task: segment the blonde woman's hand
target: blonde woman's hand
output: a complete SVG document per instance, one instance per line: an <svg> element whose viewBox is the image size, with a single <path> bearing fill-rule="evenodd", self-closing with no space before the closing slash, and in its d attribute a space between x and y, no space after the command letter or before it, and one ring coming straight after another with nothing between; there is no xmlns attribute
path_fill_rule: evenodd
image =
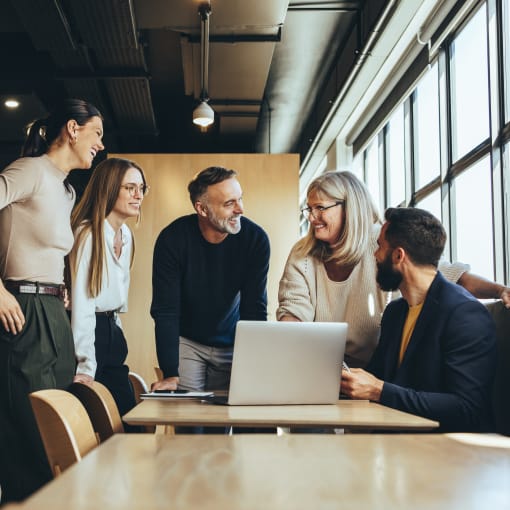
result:
<svg viewBox="0 0 510 510"><path fill-rule="evenodd" d="M73 382L77 383L75 382L86 384L90 386L93 383L94 379L92 376L85 374L81 374L79 373L74 376L73 381Z"/></svg>

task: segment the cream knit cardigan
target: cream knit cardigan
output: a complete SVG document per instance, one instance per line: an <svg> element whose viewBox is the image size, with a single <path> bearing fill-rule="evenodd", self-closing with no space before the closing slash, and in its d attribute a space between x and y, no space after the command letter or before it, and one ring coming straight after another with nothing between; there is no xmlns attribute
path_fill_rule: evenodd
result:
<svg viewBox="0 0 510 510"><path fill-rule="evenodd" d="M287 315L292 315L301 321L338 322L347 322L349 327L345 358L347 363L355 367L364 367L368 362L378 342L381 317L386 305L392 298L399 297L399 293L391 293L381 291L376 282L376 266L374 254L380 229L380 225L374 225L372 235L366 252L347 280L340 282L331 281L328 277L323 263L311 256L302 257L296 254L296 244L289 255L279 287L279 305L276 314L278 320ZM442 260L440 269L444 276L451 281L457 281L470 266L461 263L451 264Z"/></svg>

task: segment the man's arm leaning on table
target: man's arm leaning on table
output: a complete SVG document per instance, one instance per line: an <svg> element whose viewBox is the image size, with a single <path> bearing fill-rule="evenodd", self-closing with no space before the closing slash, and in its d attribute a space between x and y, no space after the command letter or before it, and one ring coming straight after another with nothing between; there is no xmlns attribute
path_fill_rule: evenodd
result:
<svg viewBox="0 0 510 510"><path fill-rule="evenodd" d="M151 309L151 314L155 322L155 333L158 362L165 378L152 384L150 389L177 389L178 382L179 338L180 296L180 279L179 264L175 252L171 248L171 237L167 228L159 235L154 249L152 282L153 290Z"/></svg>

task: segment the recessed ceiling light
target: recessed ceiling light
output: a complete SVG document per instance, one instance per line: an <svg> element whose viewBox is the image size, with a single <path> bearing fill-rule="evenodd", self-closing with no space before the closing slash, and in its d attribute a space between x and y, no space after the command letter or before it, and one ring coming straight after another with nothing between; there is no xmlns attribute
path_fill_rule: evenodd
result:
<svg viewBox="0 0 510 510"><path fill-rule="evenodd" d="M4 103L7 108L9 108L13 109L18 108L20 104L19 101L18 101L14 99L7 99Z"/></svg>

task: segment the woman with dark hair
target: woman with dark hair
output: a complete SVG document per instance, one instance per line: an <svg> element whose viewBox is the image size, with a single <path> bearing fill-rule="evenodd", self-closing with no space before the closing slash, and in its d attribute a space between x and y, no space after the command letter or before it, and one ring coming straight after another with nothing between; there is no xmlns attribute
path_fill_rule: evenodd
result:
<svg viewBox="0 0 510 510"><path fill-rule="evenodd" d="M52 477L27 395L33 391L52 388L65 388L72 382L75 364L74 348L71 329L63 301L64 258L74 245L70 217L75 200L75 190L67 183L67 175L73 168L90 169L95 155L104 149L102 142L103 130L102 116L94 106L82 100L68 99L57 107L47 118L36 121L30 126L21 158L8 165L0 174L0 482L2 489L2 502L24 499Z"/></svg>
<svg viewBox="0 0 510 510"><path fill-rule="evenodd" d="M133 259L134 249L132 233L125 223L129 217L140 218L142 201L148 189L142 169L135 163L126 159L112 158L101 162L95 169L81 199L72 216L72 227L75 234L75 243L70 255L72 282L72 327L78 364L74 381L89 384L95 379L105 385L112 394L122 415L128 412L135 404L134 394L128 377L128 367L124 364L127 356L127 346L118 314L127 310L131 263Z"/></svg>

